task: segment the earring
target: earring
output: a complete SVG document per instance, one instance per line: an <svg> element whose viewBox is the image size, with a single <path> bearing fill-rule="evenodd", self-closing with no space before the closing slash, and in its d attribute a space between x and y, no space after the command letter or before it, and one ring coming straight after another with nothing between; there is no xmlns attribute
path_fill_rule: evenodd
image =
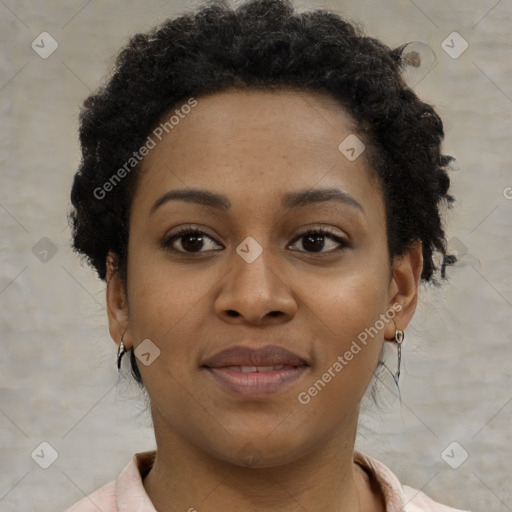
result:
<svg viewBox="0 0 512 512"><path fill-rule="evenodd" d="M117 356L117 366L119 372L120 370L121 364L121 360L123 356L127 351L123 341L122 336L121 339L120 344L119 346Z"/></svg>
<svg viewBox="0 0 512 512"><path fill-rule="evenodd" d="M395 329L394 342L396 343L397 347L398 359L397 370L395 374L393 376L395 383L398 388L398 383L400 374L401 360L401 347L402 343L404 340L404 332L403 330Z"/></svg>

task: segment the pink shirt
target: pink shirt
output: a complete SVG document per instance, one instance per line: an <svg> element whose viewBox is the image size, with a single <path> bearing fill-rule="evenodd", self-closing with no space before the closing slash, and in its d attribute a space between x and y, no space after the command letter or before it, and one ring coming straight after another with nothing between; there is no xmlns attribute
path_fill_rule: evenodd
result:
<svg viewBox="0 0 512 512"><path fill-rule="evenodd" d="M69 509L66 512L117 512L157 512L144 489L143 479L150 469L154 461L155 451L136 453L116 480L111 482L84 498ZM461 511L441 504L432 500L420 491L404 485L402 486L395 475L381 462L359 452L354 451L354 461L371 473L380 486L386 502L386 512L461 512Z"/></svg>

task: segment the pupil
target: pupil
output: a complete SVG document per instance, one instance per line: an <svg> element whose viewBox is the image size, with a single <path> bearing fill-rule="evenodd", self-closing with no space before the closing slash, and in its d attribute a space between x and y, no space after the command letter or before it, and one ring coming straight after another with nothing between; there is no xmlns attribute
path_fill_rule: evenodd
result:
<svg viewBox="0 0 512 512"><path fill-rule="evenodd" d="M315 235L310 235L306 236L303 243L303 247L307 250L313 252L319 252L323 249L324 243L324 235L320 234Z"/></svg>
<svg viewBox="0 0 512 512"><path fill-rule="evenodd" d="M197 250L198 251L202 248L203 242L203 237L199 235L187 235L187 236L183 238L182 243L183 248L188 251L193 252ZM191 240L191 243L186 242Z"/></svg>

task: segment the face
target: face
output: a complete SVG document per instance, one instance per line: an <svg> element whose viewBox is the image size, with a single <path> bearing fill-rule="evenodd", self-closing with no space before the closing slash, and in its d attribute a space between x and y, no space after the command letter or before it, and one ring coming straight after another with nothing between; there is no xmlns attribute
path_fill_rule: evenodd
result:
<svg viewBox="0 0 512 512"><path fill-rule="evenodd" d="M138 365L151 401L157 437L180 438L215 457L245 465L248 453L256 465L269 466L300 457L355 428L360 400L370 382L385 338L392 339L395 327L404 329L414 311L421 260L419 249L391 262L387 251L384 197L370 171L364 151L356 160L347 158L338 147L355 130L351 118L335 100L319 93L230 91L196 99L197 104L145 157L130 213L127 279L127 303L123 301L123 288L116 279L109 280L107 296L112 337L143 353ZM235 349L233 353L217 357L225 349Z"/></svg>

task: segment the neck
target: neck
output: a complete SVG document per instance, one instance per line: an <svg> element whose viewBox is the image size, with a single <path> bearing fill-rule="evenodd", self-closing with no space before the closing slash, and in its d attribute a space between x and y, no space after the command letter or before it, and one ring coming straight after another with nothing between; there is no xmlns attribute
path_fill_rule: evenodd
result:
<svg viewBox="0 0 512 512"><path fill-rule="evenodd" d="M349 422L351 428L347 431L338 433L321 445L314 447L301 457L270 467L253 468L236 465L222 460L205 451L168 426L157 414L153 413L157 449L157 453L153 467L144 480L144 486L149 497L159 512L182 510L193 512L203 510L228 512L242 510L249 512L276 510L287 512L305 511L356 512L367 509L368 496L364 497L364 490L368 483L365 473L352 462L358 413Z"/></svg>

